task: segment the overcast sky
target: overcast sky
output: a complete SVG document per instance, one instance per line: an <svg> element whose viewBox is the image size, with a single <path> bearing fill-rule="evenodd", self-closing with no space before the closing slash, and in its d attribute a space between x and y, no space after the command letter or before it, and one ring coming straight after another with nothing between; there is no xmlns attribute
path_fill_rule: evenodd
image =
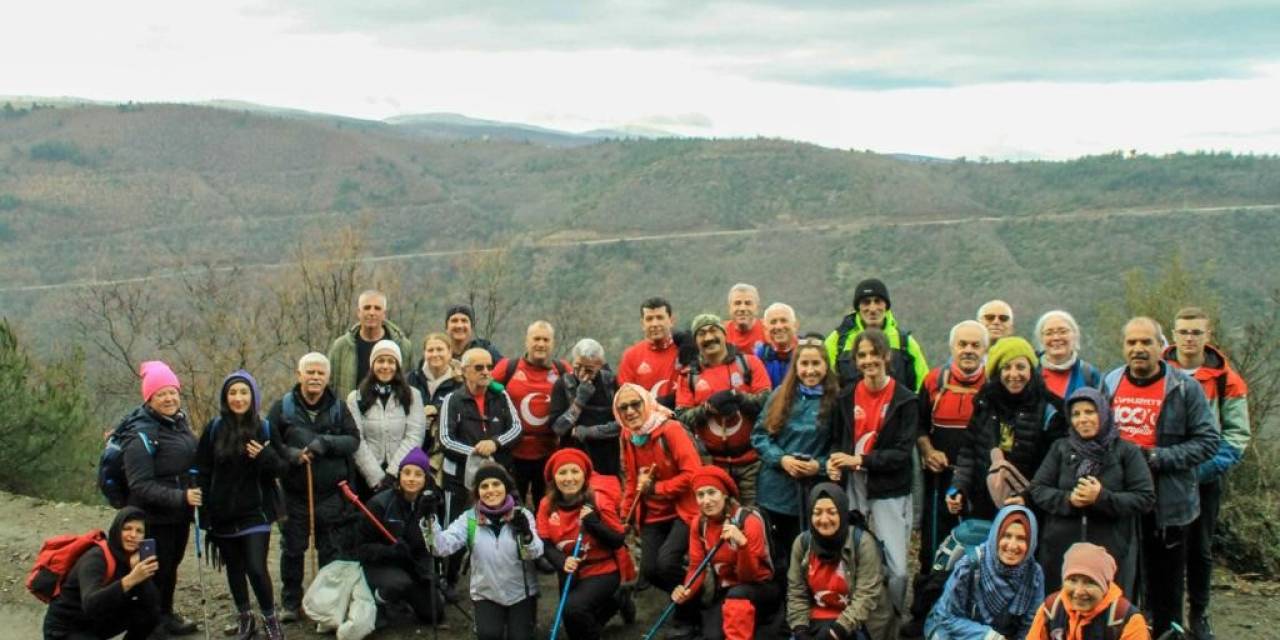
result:
<svg viewBox="0 0 1280 640"><path fill-rule="evenodd" d="M686 135L782 137L836 147L951 157L1062 158L1126 148L1152 153L1201 149L1280 153L1280 4L1274 0L1076 0L1072 2L880 0L765 0L730 2L603 0L582 3L498 0L136 0L99 1L41 0L7 8L0 32L0 94L79 97L115 101L192 101L230 99L376 119L411 113L448 112L577 131L624 125L655 127Z"/></svg>

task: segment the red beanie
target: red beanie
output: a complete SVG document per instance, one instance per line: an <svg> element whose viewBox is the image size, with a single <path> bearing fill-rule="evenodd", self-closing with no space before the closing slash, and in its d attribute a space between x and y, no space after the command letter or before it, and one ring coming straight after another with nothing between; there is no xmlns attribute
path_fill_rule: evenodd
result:
<svg viewBox="0 0 1280 640"><path fill-rule="evenodd" d="M714 486L727 495L738 498L738 487L730 475L721 467L714 465L704 465L694 473L691 488L695 493L699 487Z"/></svg>
<svg viewBox="0 0 1280 640"><path fill-rule="evenodd" d="M586 453L576 448L563 448L556 451L548 460L544 467L544 478L549 483L553 483L556 470L565 464L575 464L581 468L584 474L584 479L589 479L593 472L593 468L590 459Z"/></svg>

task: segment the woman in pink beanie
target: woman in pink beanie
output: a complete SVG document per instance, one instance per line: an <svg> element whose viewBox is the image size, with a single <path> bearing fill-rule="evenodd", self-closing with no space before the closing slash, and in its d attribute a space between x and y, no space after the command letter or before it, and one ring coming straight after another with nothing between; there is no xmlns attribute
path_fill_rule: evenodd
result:
<svg viewBox="0 0 1280 640"><path fill-rule="evenodd" d="M1104 547L1088 543L1076 543L1067 550L1063 562L1062 573L1064 577L1062 591L1050 595L1038 611L1026 640L1082 640L1098 637L1115 637L1119 640L1151 640L1143 615L1125 597L1121 588L1114 580L1117 567L1116 562ZM1116 628L1120 635L1113 635Z"/></svg>
<svg viewBox="0 0 1280 640"><path fill-rule="evenodd" d="M158 568L155 578L161 597L161 626L170 635L185 635L197 632L197 625L173 611L178 567L184 556L192 518L192 508L201 506L201 493L189 475L195 461L197 440L181 407L180 380L168 365L160 361L146 361L139 366L143 404L125 417L116 432L126 434L123 455L128 504L143 509L147 515L146 529L149 537L155 539Z"/></svg>

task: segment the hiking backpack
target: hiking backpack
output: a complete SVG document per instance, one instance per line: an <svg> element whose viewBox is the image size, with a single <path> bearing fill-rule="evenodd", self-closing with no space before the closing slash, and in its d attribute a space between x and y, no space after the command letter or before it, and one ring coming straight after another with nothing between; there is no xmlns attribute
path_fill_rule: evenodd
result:
<svg viewBox="0 0 1280 640"><path fill-rule="evenodd" d="M746 360L745 355L741 352L736 352L734 360L738 367L740 375L742 379L742 385L749 388L752 383L752 371ZM696 382L701 369L700 360L695 360L688 368L688 375L687 384L691 394L696 395Z"/></svg>
<svg viewBox="0 0 1280 640"><path fill-rule="evenodd" d="M34 564L27 574L26 587L31 594L44 603L49 603L60 594L62 585L80 557L87 551L96 546L102 550L106 565L106 572L103 579L104 586L110 581L115 572L115 560L107 545L107 535L100 529L95 529L81 535L65 534L46 539L41 546Z"/></svg>
<svg viewBox="0 0 1280 640"><path fill-rule="evenodd" d="M140 438L148 453L155 456L155 443L153 437L145 430L126 420L117 425L107 438L106 445L100 457L98 465L98 488L112 508L118 509L128 505L129 489L124 464L124 450L130 440L134 437Z"/></svg>
<svg viewBox="0 0 1280 640"><path fill-rule="evenodd" d="M1096 622L1104 622L1103 635L1104 640L1120 640L1129 621L1134 613L1134 609L1126 598L1120 597L1111 603L1105 614L1100 615L1091 622L1090 626ZM1061 601L1061 592L1055 592L1046 598L1042 606L1046 623L1045 628L1050 637L1054 637L1055 630L1066 630L1069 624L1068 615L1066 608Z"/></svg>
<svg viewBox="0 0 1280 640"><path fill-rule="evenodd" d="M935 552L927 577L915 580L913 600L911 611L913 616L923 619L941 597L947 581L963 556L977 557L978 549L986 542L992 521L971 518L961 521L942 542Z"/></svg>

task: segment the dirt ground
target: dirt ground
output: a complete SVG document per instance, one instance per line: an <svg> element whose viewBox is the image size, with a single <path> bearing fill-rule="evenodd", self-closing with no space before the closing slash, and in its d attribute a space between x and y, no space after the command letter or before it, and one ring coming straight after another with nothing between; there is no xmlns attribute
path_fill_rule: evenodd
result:
<svg viewBox="0 0 1280 640"><path fill-rule="evenodd" d="M24 582L41 540L50 536L108 526L112 512L104 507L46 501L0 492L0 622L0 640L38 639L45 607L25 590ZM1215 576L1211 616L1220 640L1280 640L1280 583L1243 580L1220 567ZM606 630L606 638L641 638L667 601L650 589L637 595L638 622L626 627L615 617ZM220 638L222 625L229 619L232 608L223 574L205 568L204 579L209 615L214 620L213 637ZM201 618L200 591L193 546L188 545L188 557L180 568L179 611L192 618ZM432 638L432 626L417 626L405 616L397 616L397 623L370 636L378 640L400 640ZM539 606L539 637L548 635L558 595L553 576L542 576ZM466 619L450 606L446 625L439 629L439 638L472 638ZM286 625L286 635L291 638L327 638L302 624ZM276 574L278 549L273 548L272 573Z"/></svg>

